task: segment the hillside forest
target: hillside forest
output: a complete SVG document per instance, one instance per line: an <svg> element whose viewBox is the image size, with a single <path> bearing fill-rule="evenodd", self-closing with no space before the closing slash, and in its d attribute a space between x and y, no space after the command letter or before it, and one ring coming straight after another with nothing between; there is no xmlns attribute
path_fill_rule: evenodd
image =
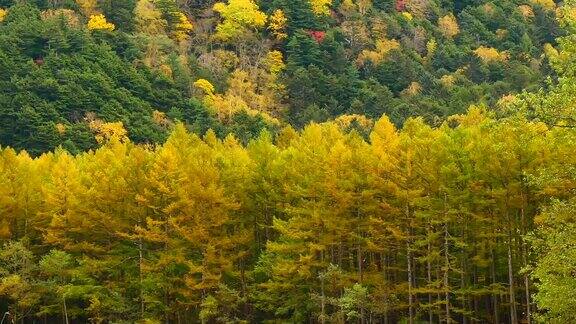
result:
<svg viewBox="0 0 576 324"><path fill-rule="evenodd" d="M530 0L29 0L0 0L0 323L410 323L576 323L576 1Z"/></svg>

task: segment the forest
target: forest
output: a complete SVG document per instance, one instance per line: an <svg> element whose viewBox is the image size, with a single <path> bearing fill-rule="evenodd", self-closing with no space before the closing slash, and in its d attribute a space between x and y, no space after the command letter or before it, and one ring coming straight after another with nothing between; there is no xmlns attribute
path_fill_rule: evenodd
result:
<svg viewBox="0 0 576 324"><path fill-rule="evenodd" d="M576 323L576 37L576 1L527 0L0 0L0 323L362 323Z"/></svg>

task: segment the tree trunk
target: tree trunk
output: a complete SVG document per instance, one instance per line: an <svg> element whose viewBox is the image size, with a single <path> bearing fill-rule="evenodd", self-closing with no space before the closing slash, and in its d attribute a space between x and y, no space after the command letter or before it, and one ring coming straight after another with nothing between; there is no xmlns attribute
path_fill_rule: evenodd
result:
<svg viewBox="0 0 576 324"><path fill-rule="evenodd" d="M69 324L68 314L67 311L67 307L65 298L63 298L63 304L64 312L65 324Z"/></svg>
<svg viewBox="0 0 576 324"><path fill-rule="evenodd" d="M529 278L527 273L525 273L524 276L525 293L526 307L526 323L531 324L531 316L530 285ZM524 197L522 197L523 205L521 209L521 216L522 234L525 235L526 233L525 210L524 206L525 202L524 201ZM527 258L527 253L526 244L523 237L521 247L523 265L526 267L528 265Z"/></svg>
<svg viewBox="0 0 576 324"><path fill-rule="evenodd" d="M451 323L450 306L450 298L449 275L450 264L449 257L449 236L447 224L445 222L444 227L444 271L443 282L445 293L445 307L446 323Z"/></svg>
<svg viewBox="0 0 576 324"><path fill-rule="evenodd" d="M428 251L427 264L427 276L428 284L430 288L428 289L431 289L432 279L431 269L432 267L430 259L431 251L431 245L428 241L428 245L427 247ZM429 321L431 323L433 323L433 318L432 303L433 299L432 294L430 291L428 294L429 311L428 309Z"/></svg>
<svg viewBox="0 0 576 324"><path fill-rule="evenodd" d="M411 251L410 244L408 240L406 244L407 246L407 260L408 282L408 290L409 312L409 324L413 324L414 322L413 298L412 294L413 276L412 272Z"/></svg>
<svg viewBox="0 0 576 324"><path fill-rule="evenodd" d="M363 255L362 248L363 247L359 246L357 248L357 259L359 275L359 283L362 284L363 280Z"/></svg>
<svg viewBox="0 0 576 324"><path fill-rule="evenodd" d="M492 292L491 299L492 299L493 315L494 323L499 324L499 313L498 296L493 293ZM490 272L493 284L497 284L497 280L495 270L495 264L496 260L495 260L493 248L490 248L491 261Z"/></svg>
<svg viewBox="0 0 576 324"><path fill-rule="evenodd" d="M386 285L388 285L387 263L387 257L386 257L383 252L381 256L382 260L382 265L383 277ZM388 300L387 287L385 288L384 299L384 324L388 324Z"/></svg>
<svg viewBox="0 0 576 324"><path fill-rule="evenodd" d="M509 290L510 313L510 320L511 324L518 324L517 317L516 304L515 300L514 277L513 272L512 255L511 246L512 242L509 239L508 252L508 268Z"/></svg>
<svg viewBox="0 0 576 324"><path fill-rule="evenodd" d="M321 282L321 311L320 322L321 324L325 324L325 317L326 319L325 310L325 293L324 282L325 278L323 272L320 276Z"/></svg>
<svg viewBox="0 0 576 324"><path fill-rule="evenodd" d="M143 263L143 245L142 238L139 238L138 246L139 258L138 264L139 268L139 280L140 288L139 286L140 311L141 315L140 318L144 320L145 309L143 291L143 273L142 269Z"/></svg>

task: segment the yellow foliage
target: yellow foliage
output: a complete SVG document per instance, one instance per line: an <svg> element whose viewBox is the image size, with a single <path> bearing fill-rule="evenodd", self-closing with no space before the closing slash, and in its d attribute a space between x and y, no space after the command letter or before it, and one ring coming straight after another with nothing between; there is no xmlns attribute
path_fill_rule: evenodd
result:
<svg viewBox="0 0 576 324"><path fill-rule="evenodd" d="M576 21L576 7L570 6L564 6L559 12L556 16L560 17L560 22L564 25L574 25Z"/></svg>
<svg viewBox="0 0 576 324"><path fill-rule="evenodd" d="M354 123L366 130L369 130L374 124L373 120L370 119L363 115L353 114L349 115L342 115L335 119L336 124L342 128L342 129L346 129L348 128Z"/></svg>
<svg viewBox="0 0 576 324"><path fill-rule="evenodd" d="M201 90L206 94L209 95L213 95L215 91L215 89L214 87L208 80L204 79L200 79L196 81L195 80L194 85L195 87Z"/></svg>
<svg viewBox="0 0 576 324"><path fill-rule="evenodd" d="M158 67L160 72L164 75L169 78L171 78L173 77L173 73L172 69L169 65L165 64L162 64Z"/></svg>
<svg viewBox="0 0 576 324"><path fill-rule="evenodd" d="M225 96L218 94L220 95L208 96L204 100L208 107L212 108L217 115L219 120L224 121L228 120L236 113L240 111L248 111L249 109L248 105L240 98L233 96Z"/></svg>
<svg viewBox="0 0 576 324"><path fill-rule="evenodd" d="M554 0L531 0L532 5L537 5L549 10L552 10L556 8L556 4L555 4Z"/></svg>
<svg viewBox="0 0 576 324"><path fill-rule="evenodd" d="M435 39L432 39L428 41L426 45L427 51L427 55L429 58L433 56L437 49L438 44L437 43Z"/></svg>
<svg viewBox="0 0 576 324"><path fill-rule="evenodd" d="M170 121L169 119L164 112L161 112L157 110L154 110L152 114L152 119L157 125L166 127L170 125Z"/></svg>
<svg viewBox="0 0 576 324"><path fill-rule="evenodd" d="M204 90L208 94L204 98L205 104L213 110L221 121L229 121L234 114L243 111L252 116L260 115L269 122L278 123L277 120L269 115L276 107L276 103L273 98L263 93L250 78L247 72L240 70L235 70L228 81L228 90L223 94L215 94L213 90L203 81L198 84L200 80L195 82L195 86Z"/></svg>
<svg viewBox="0 0 576 324"><path fill-rule="evenodd" d="M186 15L181 12L177 14L179 18L179 22L176 24L174 34L175 39L179 41L184 41L188 39L189 35L193 28L193 26L189 19L188 19Z"/></svg>
<svg viewBox="0 0 576 324"><path fill-rule="evenodd" d="M407 20L410 21L414 20L413 19L413 15L411 13L407 12L402 12L403 17Z"/></svg>
<svg viewBox="0 0 576 324"><path fill-rule="evenodd" d="M359 13L363 15L365 15L368 11L368 10L372 8L372 0L357 0L357 4Z"/></svg>
<svg viewBox="0 0 576 324"><path fill-rule="evenodd" d="M66 132L66 127L65 125L61 123L57 123L55 126L56 130L60 135L64 135Z"/></svg>
<svg viewBox="0 0 576 324"><path fill-rule="evenodd" d="M533 9L528 5L520 5L518 8L524 18L534 18L535 16Z"/></svg>
<svg viewBox="0 0 576 324"><path fill-rule="evenodd" d="M420 83L416 82L412 82L406 89L402 91L402 94L408 96L415 96L421 93L422 89L422 87Z"/></svg>
<svg viewBox="0 0 576 324"><path fill-rule="evenodd" d="M279 41L287 38L286 27L287 19L283 11L277 8L270 17L269 22L269 26L268 28L273 36Z"/></svg>
<svg viewBox="0 0 576 324"><path fill-rule="evenodd" d="M550 44L548 43L546 43L543 48L544 49L544 53L548 56L549 59L554 60L558 58L559 56L559 51Z"/></svg>
<svg viewBox="0 0 576 324"><path fill-rule="evenodd" d="M312 11L317 15L319 16L324 15L329 15L330 13L330 5L332 4L332 0L310 0L310 3L312 7Z"/></svg>
<svg viewBox="0 0 576 324"><path fill-rule="evenodd" d="M7 14L7 10L5 9L0 8L0 22L2 22L5 18Z"/></svg>
<svg viewBox="0 0 576 324"><path fill-rule="evenodd" d="M438 24L440 30L444 36L448 38L452 38L459 34L460 30L459 31L459 26L455 16L451 14L449 14L439 19Z"/></svg>
<svg viewBox="0 0 576 324"><path fill-rule="evenodd" d="M508 60L509 58L509 54L505 52L499 52L498 50L494 48L481 46L482 47L480 47L474 51L474 54L481 59L484 63L495 62L504 62Z"/></svg>
<svg viewBox="0 0 576 324"><path fill-rule="evenodd" d="M87 26L89 30L106 30L111 31L115 29L115 28L114 24L107 22L107 21L104 15L100 14L96 15L91 16Z"/></svg>
<svg viewBox="0 0 576 324"><path fill-rule="evenodd" d="M286 66L283 60L283 56L281 52L276 50L275 50L268 52L267 57L266 55L265 63L269 71L272 75L276 75L280 73Z"/></svg>
<svg viewBox="0 0 576 324"><path fill-rule="evenodd" d="M360 54L357 60L358 64L361 65L365 64L367 61L371 61L375 65L379 63L384 60L391 51L400 48L400 43L395 40L381 39L383 40L377 40L376 44L376 48L374 51L368 50L363 50Z"/></svg>
<svg viewBox="0 0 576 324"><path fill-rule="evenodd" d="M430 0L407 0L406 2L405 0L406 7L408 11L412 16L420 18L426 18L426 17L430 11Z"/></svg>
<svg viewBox="0 0 576 324"><path fill-rule="evenodd" d="M12 236L12 234L10 228L10 224L9 224L7 219L3 219L1 220L0 221L0 239L5 240L9 240Z"/></svg>
<svg viewBox="0 0 576 324"><path fill-rule="evenodd" d="M139 0L136 5L134 11L135 19L138 31L152 35L161 34L165 32L167 25L167 21L162 18L162 13L157 9L152 1L148 0Z"/></svg>
<svg viewBox="0 0 576 324"><path fill-rule="evenodd" d="M104 122L100 120L96 119L89 122L89 126L91 130L95 133L95 138L97 142L101 144L112 140L116 140L122 142L128 141L127 132L124 127L122 122Z"/></svg>
<svg viewBox="0 0 576 324"><path fill-rule="evenodd" d="M494 7L491 3L487 3L482 6L482 7L485 13L488 14L493 14L494 12Z"/></svg>
<svg viewBox="0 0 576 324"><path fill-rule="evenodd" d="M453 75L447 74L449 75L445 75L440 78L440 82L444 87L448 88L452 88L455 83L456 79Z"/></svg>
<svg viewBox="0 0 576 324"><path fill-rule="evenodd" d="M503 108L501 107L505 107L510 104L515 102L517 99L517 97L511 93L500 98L497 103L497 106Z"/></svg>
<svg viewBox="0 0 576 324"><path fill-rule="evenodd" d="M213 7L214 11L218 12L224 20L216 26L216 32L215 37L220 40L225 41L229 41L241 35L245 30L254 29L259 29L265 26L268 17L262 12L259 9L258 5L252 0L229 0L228 4L220 2L216 3Z"/></svg>
<svg viewBox="0 0 576 324"><path fill-rule="evenodd" d="M387 32L388 27L386 22L381 18L373 18L371 21L370 31L375 39L385 39L388 33Z"/></svg>
<svg viewBox="0 0 576 324"><path fill-rule="evenodd" d="M76 2L80 8L80 10L85 17L90 17L93 15L98 14L97 5L98 7L97 0L76 0Z"/></svg>

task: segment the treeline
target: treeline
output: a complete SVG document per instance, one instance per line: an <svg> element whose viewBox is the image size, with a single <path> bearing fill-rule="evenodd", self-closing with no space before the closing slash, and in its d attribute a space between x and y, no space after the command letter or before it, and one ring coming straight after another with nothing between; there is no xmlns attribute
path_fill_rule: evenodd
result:
<svg viewBox="0 0 576 324"><path fill-rule="evenodd" d="M396 126L401 126L408 117L419 116L438 127L449 115L464 113L471 103L491 106L503 97L544 86L547 77L556 78L543 53L546 44L555 44L556 38L568 32L558 20L564 16L565 8L550 0L470 1L420 0L280 0L269 1L237 0L216 1L136 0L44 0L24 1L0 0L0 144L26 150L34 156L61 146L74 153L97 148L90 125L94 120L123 123L134 143L162 143L168 137L170 125L180 121L196 134L203 134L211 127L221 139L231 132L245 144L263 129L273 132L288 124L299 129L311 122L324 122L345 114L360 114L376 120L385 113Z"/></svg>
<svg viewBox="0 0 576 324"><path fill-rule="evenodd" d="M177 125L164 146L139 146L113 135L102 148L74 156L62 149L34 158L5 147L0 153L0 308L9 310L14 321L185 323L201 322L386 323L407 322L516 323L529 320L537 311L534 303L535 283L528 273L537 259L526 236L539 224L553 223L554 209L535 218L551 198L568 199L576 182L563 171L576 167L574 129L551 127L519 117L496 120L477 108L464 115L452 117L440 127L432 128L419 119L409 119L399 132L385 116L373 125L358 117L307 126L301 133L286 127L274 137L265 132L245 146L231 135L220 141L211 131L201 138ZM544 273L562 273L559 267L540 269Z"/></svg>

